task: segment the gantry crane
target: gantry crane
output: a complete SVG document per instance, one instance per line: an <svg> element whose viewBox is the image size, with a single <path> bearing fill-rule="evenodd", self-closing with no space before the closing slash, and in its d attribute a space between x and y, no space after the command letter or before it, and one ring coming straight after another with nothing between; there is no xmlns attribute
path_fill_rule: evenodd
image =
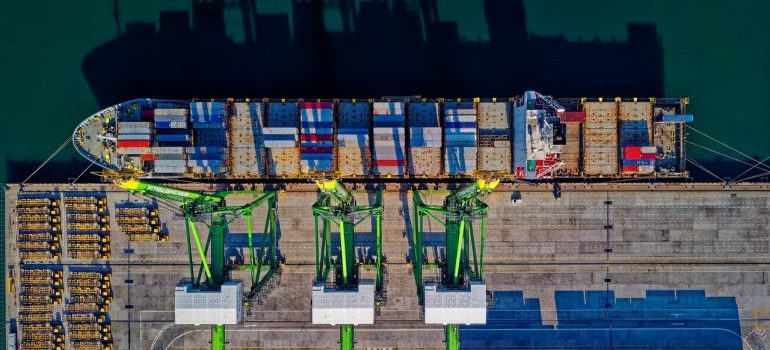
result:
<svg viewBox="0 0 770 350"><path fill-rule="evenodd" d="M499 183L499 179L480 179L472 183L448 194L444 199L443 205L429 205L424 202L421 194L436 193L447 193L447 191L413 191L414 218L412 231L413 246L412 259L414 276L418 292L418 299L425 309L425 323L430 324L444 324L446 349L459 349L459 324L484 324L486 320L486 287L483 283L483 272L484 242L486 230L486 217L489 206L483 202L483 197L492 192ZM445 229L445 258L437 257L437 264L425 264L423 257L423 236L426 217L441 224ZM423 282L423 267L436 267L440 272L439 282L427 284ZM473 227L474 219L480 219L479 246L477 253L476 236Z"/></svg>
<svg viewBox="0 0 770 350"><path fill-rule="evenodd" d="M375 197L373 205L357 206L352 192L347 190L344 185L335 180L320 180L316 182L321 192L320 198L312 205L316 247L316 274L313 292L313 324L323 324L340 325L340 349L354 349L354 324L373 324L375 299L380 303L383 298L383 265L381 224L382 216L382 194L379 190L372 193ZM374 217L375 247L373 262L359 261L356 253L355 238L355 227L371 217ZM375 278L374 285L359 278L360 267L375 269ZM333 261L332 236L332 225L339 229L339 253ZM334 285L327 286L328 275L334 271Z"/></svg>
<svg viewBox="0 0 770 350"><path fill-rule="evenodd" d="M204 291L215 291L221 288L229 278L225 262L225 243L226 227L239 217L243 217L247 224L249 259L242 267L251 271L251 287L243 296L244 303L250 303L266 283L279 272L280 264L278 257L276 225L277 221L276 211L277 197L275 191L227 190L209 194L181 189L132 179L115 181L123 190L179 203L185 222L190 279L195 290ZM252 211L263 204L267 205L263 235L256 253L252 238ZM225 324L215 323L211 325L211 348L216 350L225 349ZM226 197L235 193L258 196L257 198L242 206L227 206ZM195 222L203 223L210 230L204 247ZM200 259L200 267L196 278L193 257L191 235L195 243ZM202 273L206 276L205 281L201 281Z"/></svg>

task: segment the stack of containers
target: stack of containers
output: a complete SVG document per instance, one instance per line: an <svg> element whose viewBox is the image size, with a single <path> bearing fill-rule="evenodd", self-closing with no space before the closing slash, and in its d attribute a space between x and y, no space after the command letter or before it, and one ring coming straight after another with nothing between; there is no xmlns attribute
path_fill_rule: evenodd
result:
<svg viewBox="0 0 770 350"><path fill-rule="evenodd" d="M149 148L152 142L151 131L149 122L130 121L117 121L117 152L123 155L126 162L133 164L132 168L139 169L143 169L143 161L147 158L146 154L150 153Z"/></svg>
<svg viewBox="0 0 770 350"><path fill-rule="evenodd" d="M370 115L371 115L369 102L364 101L340 101L338 109L339 119L337 133L338 171L343 176L357 175L360 176L370 174L371 165L371 156L369 146Z"/></svg>
<svg viewBox="0 0 770 350"><path fill-rule="evenodd" d="M478 170L484 172L501 172L510 173L512 162L511 151L511 129L509 108L511 104L503 102L479 102L478 107Z"/></svg>
<svg viewBox="0 0 770 350"><path fill-rule="evenodd" d="M373 102L373 171L375 175L403 175L405 172L405 149L406 147L405 136L404 102L392 102Z"/></svg>
<svg viewBox="0 0 770 350"><path fill-rule="evenodd" d="M233 175L240 177L247 177L262 176L264 173L264 164L262 130L262 103L234 103L235 114L231 118L230 129L232 142L230 143L231 163L231 171Z"/></svg>
<svg viewBox="0 0 770 350"><path fill-rule="evenodd" d="M154 161L154 172L161 174L177 174L186 172L186 164L182 146L189 140L189 125L187 121L189 110L186 108L174 108L174 106L159 104L159 106L168 108L155 108L153 117L158 141L162 141L162 145L167 145L153 147L152 152L142 155L143 161Z"/></svg>
<svg viewBox="0 0 770 350"><path fill-rule="evenodd" d="M334 145L333 118L334 104L331 102L304 102L301 104L300 115L301 130L300 139L300 168L303 173L332 172L334 168L333 159Z"/></svg>
<svg viewBox="0 0 770 350"><path fill-rule="evenodd" d="M612 175L618 173L618 151L617 122L618 111L616 102L585 102L583 106L586 113L586 117L584 125L584 146L583 161L584 171L587 175L594 176Z"/></svg>
<svg viewBox="0 0 770 350"><path fill-rule="evenodd" d="M566 129L566 140L561 157L564 165L563 170L566 174L575 176L580 174L580 164L582 125L585 119L585 111L567 111L562 114L560 118Z"/></svg>
<svg viewBox="0 0 770 350"><path fill-rule="evenodd" d="M267 170L269 175L278 176L294 176L299 174L300 151L296 144L299 139L298 124L298 108L296 102L269 102L263 133L264 147L266 148Z"/></svg>
<svg viewBox="0 0 770 350"><path fill-rule="evenodd" d="M124 121L126 122L118 122L117 147L149 147L151 140L151 134L150 123L148 122Z"/></svg>
<svg viewBox="0 0 770 350"><path fill-rule="evenodd" d="M471 174L476 171L477 163L476 159L477 153L477 112L473 102L444 102L444 112L445 122L444 127L445 149L445 172L450 175L467 174Z"/></svg>
<svg viewBox="0 0 770 350"><path fill-rule="evenodd" d="M187 165L193 174L206 175L212 175L227 173L227 167L225 163L226 158L227 140L227 131L225 121L227 117L227 107L224 102L191 102L190 109L190 120L192 123L195 140L194 147L187 147Z"/></svg>
<svg viewBox="0 0 770 350"><path fill-rule="evenodd" d="M650 174L655 171L656 147L652 146L627 146L623 148L623 153L622 160L623 158L622 172L628 174Z"/></svg>
<svg viewBox="0 0 770 350"><path fill-rule="evenodd" d="M410 102L407 106L407 115L409 119L410 141L409 155L410 160L408 168L409 175L422 176L435 176L441 173L441 161L442 131L440 126L439 111L438 103L432 102Z"/></svg>
<svg viewBox="0 0 770 350"><path fill-rule="evenodd" d="M645 174L649 174L654 171L655 147L649 148L652 140L652 113L653 107L651 102L638 102L624 101L619 103L619 133L618 137L622 161L622 172L628 174L632 173ZM643 152L643 147L646 152Z"/></svg>

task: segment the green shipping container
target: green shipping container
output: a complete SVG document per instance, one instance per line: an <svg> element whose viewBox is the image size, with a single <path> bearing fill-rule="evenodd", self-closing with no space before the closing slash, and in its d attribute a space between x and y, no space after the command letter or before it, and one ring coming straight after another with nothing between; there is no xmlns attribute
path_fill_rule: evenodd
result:
<svg viewBox="0 0 770 350"><path fill-rule="evenodd" d="M536 169L536 160L527 160L527 171L535 171Z"/></svg>

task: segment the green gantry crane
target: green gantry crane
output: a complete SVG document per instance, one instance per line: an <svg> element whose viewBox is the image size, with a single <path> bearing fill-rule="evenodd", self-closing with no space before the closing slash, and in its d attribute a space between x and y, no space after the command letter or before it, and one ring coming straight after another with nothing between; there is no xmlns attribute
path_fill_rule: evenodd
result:
<svg viewBox="0 0 770 350"><path fill-rule="evenodd" d="M179 203L185 222L190 279L195 287L204 290L217 290L228 278L225 263L225 238L227 225L240 217L245 218L247 226L249 261L241 268L251 270L251 287L244 297L245 303L250 303L261 289L280 269L277 248L276 215L277 193L273 191L227 190L209 194L181 189L132 179L115 181L117 185L130 192ZM263 204L267 204L267 212L264 225L263 237L256 252L252 238L252 211ZM211 349L220 350L225 348L225 326L221 324L211 325ZM228 195L237 194L258 195L256 199L242 206L227 206L225 200ZM195 222L201 222L208 227L209 233L204 247ZM191 235L194 241L201 261L196 278L194 268ZM205 281L201 281L202 273L206 276Z"/></svg>
<svg viewBox="0 0 770 350"><path fill-rule="evenodd" d="M486 217L489 206L483 202L483 197L492 192L499 183L499 179L488 180L480 179L455 191L443 191L417 190L413 191L413 203L414 219L412 231L413 247L412 257L414 277L417 285L418 297L421 304L425 306L425 292L423 278L423 268L438 268L440 272L440 286L446 290L465 290L469 281L483 281L484 242L486 230ZM423 257L423 244L424 222L426 217L440 223L445 229L445 258L434 264L425 264ZM446 349L459 349L459 324L446 324L445 329L445 337ZM449 193L444 199L443 205L429 205L423 202L422 193ZM479 248L477 253L475 232L473 228L474 218L480 219L479 240Z"/></svg>
<svg viewBox="0 0 770 350"><path fill-rule="evenodd" d="M339 290L353 290L359 285L359 268L374 268L376 273L375 286L375 298L377 303L381 303L383 291L382 240L381 224L383 207L381 191L374 191L375 203L371 205L357 206L352 192L348 190L340 182L333 180L321 180L316 182L321 192L321 197L311 206L314 217L316 271L315 283L326 283L330 272L335 271L335 288ZM373 263L358 262L355 247L355 227L372 216L375 221L375 239L376 251ZM350 324L341 324L340 329L340 349L354 349L354 326ZM335 263L332 258L332 224L339 229L339 254ZM319 228L319 218L322 223Z"/></svg>

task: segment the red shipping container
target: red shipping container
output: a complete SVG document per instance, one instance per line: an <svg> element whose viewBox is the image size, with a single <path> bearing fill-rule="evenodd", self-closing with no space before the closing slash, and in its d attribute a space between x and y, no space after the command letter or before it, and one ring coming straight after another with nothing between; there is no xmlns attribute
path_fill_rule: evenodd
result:
<svg viewBox="0 0 770 350"><path fill-rule="evenodd" d="M117 147L150 147L150 141L142 140L119 140L121 141L117 141Z"/></svg>
<svg viewBox="0 0 770 350"><path fill-rule="evenodd" d="M373 163L377 166L403 166L404 164L404 160L397 160L393 159L395 160L377 160Z"/></svg>
<svg viewBox="0 0 770 350"><path fill-rule="evenodd" d="M561 121L562 122L582 122L585 120L586 116L586 112L584 111L564 111L560 117Z"/></svg>
<svg viewBox="0 0 770 350"><path fill-rule="evenodd" d="M525 167L518 166L517 168L516 166L516 177L520 179L522 179L526 177Z"/></svg>
<svg viewBox="0 0 770 350"><path fill-rule="evenodd" d="M627 146L629 147L624 147L624 157L622 158L631 159L642 159L641 156L641 147L637 146Z"/></svg>
<svg viewBox="0 0 770 350"><path fill-rule="evenodd" d="M301 106L301 108L306 109L333 109L333 103L331 102L303 102Z"/></svg>
<svg viewBox="0 0 770 350"><path fill-rule="evenodd" d="M140 154L140 159L144 161L150 161L155 160L155 154L150 153Z"/></svg>
<svg viewBox="0 0 770 350"><path fill-rule="evenodd" d="M300 147L300 152L303 153L332 153L333 151L331 147Z"/></svg>
<svg viewBox="0 0 770 350"><path fill-rule="evenodd" d="M656 159L656 153L642 153L641 155L641 159L645 159L654 160Z"/></svg>
<svg viewBox="0 0 770 350"><path fill-rule="evenodd" d="M333 135L329 134L302 134L300 137L302 142L303 141L333 141Z"/></svg>
<svg viewBox="0 0 770 350"><path fill-rule="evenodd" d="M142 119L147 120L152 120L154 117L154 110L150 109L148 110L141 110L140 114L141 114Z"/></svg>
<svg viewBox="0 0 770 350"><path fill-rule="evenodd" d="M623 172L632 172L630 173L638 172L639 166L637 165L624 165L623 168Z"/></svg>

